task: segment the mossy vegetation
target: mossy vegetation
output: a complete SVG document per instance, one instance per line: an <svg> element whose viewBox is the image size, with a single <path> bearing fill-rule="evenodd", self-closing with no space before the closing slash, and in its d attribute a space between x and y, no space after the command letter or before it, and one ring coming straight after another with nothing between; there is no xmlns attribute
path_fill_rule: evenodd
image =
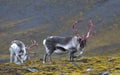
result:
<svg viewBox="0 0 120 75"><path fill-rule="evenodd" d="M64 58L61 58L61 60L58 60L56 57L52 63L50 62L48 62L44 64L43 65L42 60L36 60L26 61L21 65L17 65L10 63L8 63L0 64L0 73L4 75L24 75L22 74L27 75L100 75L105 72L109 73L111 75L119 75L120 69L120 57L108 57L103 56L99 57L83 57L80 59L76 59L75 62L67 62L69 61ZM27 70L29 68L38 70L38 72L31 72ZM89 69L91 70L88 70Z"/></svg>
<svg viewBox="0 0 120 75"><path fill-rule="evenodd" d="M43 53L44 47L43 49L42 40L45 38L52 35L73 36L72 27L73 22L77 20L81 20L81 21L78 25L78 27L80 35L87 32L87 28L88 22L89 17L86 16L91 16L92 19L94 24L93 32L95 31L97 35L93 36L90 40L89 38L86 49L87 55L98 55L98 52L100 56L101 55L104 49L103 50L99 49L102 48L105 46L112 46L112 42L113 43L115 43L113 45L119 45L119 40L120 33L119 28L120 20L118 16L119 16L119 13L115 12L115 13L111 11L112 15L111 13L108 17L111 16L109 20L107 17L102 17L107 13L97 14L98 8L102 7L105 3L109 5L109 0L56 0L48 1L50 0L36 1L25 1L27 0L20 1L16 0L18 1L1 0L0 3L1 6L3 10L3 14L0 15L4 18L0 18L0 54L4 56L9 54L9 50L8 52L10 42L15 39L23 41L26 44L30 42L30 40L32 40L34 39L39 42L39 48L38 48L34 50L40 51L37 53ZM112 49L110 48L107 49L111 50L109 54L110 56L112 50L119 50L118 47L112 47ZM110 28L111 29L107 29L106 31L106 28ZM95 54L90 54L90 53L94 53ZM110 10L108 9L104 8L107 10ZM107 38L111 38L110 40ZM6 16L3 16L1 15L5 15ZM110 5L110 6L114 6L112 5ZM9 11L8 9L9 6ZM112 28L109 27L114 27ZM10 13L10 17L9 15ZM92 45L91 43L92 41Z"/></svg>
<svg viewBox="0 0 120 75"><path fill-rule="evenodd" d="M42 0L37 1L29 0L31 1L21 0L23 1L17 0L0 0L0 7L5 10L0 10L4 13L0 15L0 61L5 59L9 59L9 45L11 41L15 39L23 41L26 45L31 43L29 41L34 39L39 43L39 47L33 48L31 50L32 52L36 52L37 53L35 57L31 57L35 59L30 61L25 61L24 64L20 65L16 65L11 63L6 63L0 64L0 75L53 75L100 75L104 72L107 72L111 75L120 75L120 56L120 45L120 29L120 24L119 11L112 11L112 9L114 9L118 10L114 4L114 2L110 4L110 0ZM54 57L55 57L53 63L48 62L45 64L42 63L42 59L40 60L38 60L40 57L43 58L43 55L45 51L41 41L47 37L53 35L72 36L73 34L72 29L72 25L75 20L81 20L80 24L78 24L78 28L80 33L80 35L87 32L88 19L91 17L92 18L94 25L92 36L87 42L87 45L84 51L84 57L80 59L76 59L76 62L68 62L67 58L61 58L61 56ZM31 68L39 70L38 71L34 73L27 71L27 68ZM111 9L111 11L109 11L110 9L109 10L107 6L104 5L108 5ZM27 28L23 27L27 25L28 26ZM105 8L101 10L102 7L106 7ZM9 9L8 11L7 7L8 5ZM93 56L91 57L86 57L88 56ZM108 16L105 15L109 14ZM31 26L33 27L28 27Z"/></svg>

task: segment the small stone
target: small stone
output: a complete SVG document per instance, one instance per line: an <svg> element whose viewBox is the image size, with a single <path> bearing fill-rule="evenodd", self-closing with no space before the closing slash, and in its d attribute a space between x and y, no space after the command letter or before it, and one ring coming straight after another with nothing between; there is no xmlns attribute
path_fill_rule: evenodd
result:
<svg viewBox="0 0 120 75"><path fill-rule="evenodd" d="M90 68L86 69L87 72L91 72L92 70L92 68Z"/></svg>
<svg viewBox="0 0 120 75"><path fill-rule="evenodd" d="M105 72L103 72L102 75L109 75L109 72L107 71Z"/></svg>
<svg viewBox="0 0 120 75"><path fill-rule="evenodd" d="M108 58L108 62L111 62L115 59L110 58L109 60Z"/></svg>
<svg viewBox="0 0 120 75"><path fill-rule="evenodd" d="M38 70L36 69L31 68L27 68L27 71L32 72L38 72Z"/></svg>
<svg viewBox="0 0 120 75"><path fill-rule="evenodd" d="M72 64L72 66L77 66L77 64Z"/></svg>
<svg viewBox="0 0 120 75"><path fill-rule="evenodd" d="M120 68L116 68L116 70L120 70Z"/></svg>
<svg viewBox="0 0 120 75"><path fill-rule="evenodd" d="M63 73L60 73L62 74L58 74L61 75L67 75Z"/></svg>

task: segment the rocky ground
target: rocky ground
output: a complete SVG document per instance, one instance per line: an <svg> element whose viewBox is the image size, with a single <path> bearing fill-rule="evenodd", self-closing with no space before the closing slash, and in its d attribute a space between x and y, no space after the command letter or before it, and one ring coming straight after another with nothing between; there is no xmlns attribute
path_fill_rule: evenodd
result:
<svg viewBox="0 0 120 75"><path fill-rule="evenodd" d="M0 74L5 75L120 75L120 57L116 57L102 56L98 57L99 56L95 57L83 57L80 59L75 59L75 61L73 62L69 62L66 58L58 59L54 59L54 61L52 63L48 62L45 64L42 63L42 59L40 60L34 60L23 62L25 63L21 65L17 65L10 63L6 63L0 64Z"/></svg>

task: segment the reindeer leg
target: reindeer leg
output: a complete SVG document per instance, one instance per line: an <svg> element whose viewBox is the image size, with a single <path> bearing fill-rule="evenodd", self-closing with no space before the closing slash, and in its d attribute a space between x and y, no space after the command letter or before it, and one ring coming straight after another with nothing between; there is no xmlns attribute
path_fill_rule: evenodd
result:
<svg viewBox="0 0 120 75"><path fill-rule="evenodd" d="M19 55L17 58L19 59L22 64L23 62L23 60L22 55Z"/></svg>
<svg viewBox="0 0 120 75"><path fill-rule="evenodd" d="M14 55L14 63L16 64L18 60L17 61L17 57L18 56Z"/></svg>
<svg viewBox="0 0 120 75"><path fill-rule="evenodd" d="M10 63L12 63L13 59L13 54L14 53L10 52Z"/></svg>
<svg viewBox="0 0 120 75"><path fill-rule="evenodd" d="M69 60L70 62L74 61L73 55L74 57L73 52L70 52L69 55Z"/></svg>
<svg viewBox="0 0 120 75"><path fill-rule="evenodd" d="M11 47L9 48L10 54L10 63L12 63L14 58L13 59L14 53L13 47L12 49Z"/></svg>
<svg viewBox="0 0 120 75"><path fill-rule="evenodd" d="M74 53L78 51L74 48L73 47L69 53L70 59L70 61L74 61L74 58L76 58L76 56L74 56Z"/></svg>
<svg viewBox="0 0 120 75"><path fill-rule="evenodd" d="M13 60L11 59L13 59L13 55L10 54L10 62L11 64Z"/></svg>
<svg viewBox="0 0 120 75"><path fill-rule="evenodd" d="M46 62L49 52L49 50L46 46L46 52L44 56L43 63L47 63Z"/></svg>
<svg viewBox="0 0 120 75"><path fill-rule="evenodd" d="M53 50L49 50L48 54L48 58L51 63L52 61L51 55L53 52Z"/></svg>
<svg viewBox="0 0 120 75"><path fill-rule="evenodd" d="M46 63L46 57L48 56L47 52L44 56L43 63Z"/></svg>
<svg viewBox="0 0 120 75"><path fill-rule="evenodd" d="M51 54L49 54L48 57L49 57L49 61L52 62Z"/></svg>
<svg viewBox="0 0 120 75"><path fill-rule="evenodd" d="M51 63L52 61L52 60L51 56L53 52L52 50L49 50L48 54L47 52L48 58L48 59Z"/></svg>
<svg viewBox="0 0 120 75"><path fill-rule="evenodd" d="M53 50L56 50L56 48L51 42L50 45L48 41L48 44L45 39L43 42L43 43L45 47L46 51L46 54L44 56L43 63L47 62L46 61L46 58L50 58L48 59L52 62L51 54L55 51Z"/></svg>
<svg viewBox="0 0 120 75"><path fill-rule="evenodd" d="M72 60L72 56L70 52L69 59L70 63Z"/></svg>
<svg viewBox="0 0 120 75"><path fill-rule="evenodd" d="M72 59L72 52L70 50L69 55L69 60L71 63Z"/></svg>
<svg viewBox="0 0 120 75"><path fill-rule="evenodd" d="M20 63L18 62L19 60L21 64L22 62L23 64L23 58L22 60L21 55L16 55L16 59L19 59L17 60L16 64Z"/></svg>

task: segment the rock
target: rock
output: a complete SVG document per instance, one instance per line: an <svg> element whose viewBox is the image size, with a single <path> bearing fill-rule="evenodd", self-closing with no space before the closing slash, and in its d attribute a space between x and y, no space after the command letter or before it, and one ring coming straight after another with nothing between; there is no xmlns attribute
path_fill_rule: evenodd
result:
<svg viewBox="0 0 120 75"><path fill-rule="evenodd" d="M109 75L109 72L107 70L106 72L104 72L100 75Z"/></svg>
<svg viewBox="0 0 120 75"><path fill-rule="evenodd" d="M38 72L38 70L36 69L31 68L27 68L27 71L32 72Z"/></svg>
<svg viewBox="0 0 120 75"><path fill-rule="evenodd" d="M72 66L79 66L76 64L72 64Z"/></svg>
<svg viewBox="0 0 120 75"><path fill-rule="evenodd" d="M92 68L90 68L86 69L87 72L91 72L92 70Z"/></svg>
<svg viewBox="0 0 120 75"><path fill-rule="evenodd" d="M120 70L120 68L116 68L116 70Z"/></svg>
<svg viewBox="0 0 120 75"><path fill-rule="evenodd" d="M108 58L108 62L111 62L115 59L110 58L109 60Z"/></svg>
<svg viewBox="0 0 120 75"><path fill-rule="evenodd" d="M67 75L63 73L60 73L62 74L58 74L61 75Z"/></svg>

